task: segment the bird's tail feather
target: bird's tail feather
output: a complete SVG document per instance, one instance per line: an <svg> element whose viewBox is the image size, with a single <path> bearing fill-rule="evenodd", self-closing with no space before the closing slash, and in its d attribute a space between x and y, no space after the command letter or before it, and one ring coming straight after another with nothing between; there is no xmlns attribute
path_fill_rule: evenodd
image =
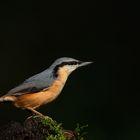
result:
<svg viewBox="0 0 140 140"><path fill-rule="evenodd" d="M1 97L0 98L0 102L11 101L15 101L16 97L12 96L3 96Z"/></svg>

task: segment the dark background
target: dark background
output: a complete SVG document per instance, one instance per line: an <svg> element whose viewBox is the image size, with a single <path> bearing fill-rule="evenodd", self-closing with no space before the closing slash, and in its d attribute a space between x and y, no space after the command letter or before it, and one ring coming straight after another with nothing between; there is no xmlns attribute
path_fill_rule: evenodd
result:
<svg viewBox="0 0 140 140"><path fill-rule="evenodd" d="M38 2L26 1L10 2L6 1L0 4L0 93L2 95L15 86L27 78L46 69L55 59L63 56L67 56L86 61L95 61L95 63L77 70L70 76L62 93L57 100L48 105L41 107L39 111L52 117L63 124L66 129L73 129L79 121L80 125L88 124L89 126L87 130L87 140L140 140L140 116L139 89L138 85L139 81L138 74L138 67L139 63L138 58L139 52L137 47L139 47L138 43L139 25L138 4L128 3L130 2L116 1L117 2L106 0L108 1L59 1L55 2L39 1ZM28 112L15 108L9 104L0 104L0 125L4 124L12 120L19 121L23 121L26 117L30 115Z"/></svg>

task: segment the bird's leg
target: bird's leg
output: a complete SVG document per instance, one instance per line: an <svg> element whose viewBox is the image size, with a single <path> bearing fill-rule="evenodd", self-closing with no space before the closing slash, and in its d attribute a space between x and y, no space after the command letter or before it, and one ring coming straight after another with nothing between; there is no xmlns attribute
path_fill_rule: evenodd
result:
<svg viewBox="0 0 140 140"><path fill-rule="evenodd" d="M31 111L33 113L40 116L44 116L44 115L32 108L28 107L29 108L25 108Z"/></svg>

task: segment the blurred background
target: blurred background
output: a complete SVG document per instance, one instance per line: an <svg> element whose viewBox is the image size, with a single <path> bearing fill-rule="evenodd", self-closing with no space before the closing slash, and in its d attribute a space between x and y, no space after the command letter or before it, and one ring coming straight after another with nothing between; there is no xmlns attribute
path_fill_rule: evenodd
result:
<svg viewBox="0 0 140 140"><path fill-rule="evenodd" d="M39 111L50 116L59 122L62 122L64 127L67 129L73 129L76 127L76 123L80 123L82 125L88 124L90 126L84 131L88 131L87 140L140 140L140 116L139 89L138 85L139 81L138 76L138 60L139 52L137 48L139 46L137 41L139 32L138 25L139 16L137 10L136 4L117 1L78 1L36 1L27 1L10 2L6 1L0 3L0 95L4 94L9 90L19 84L24 80L29 77L44 70L56 59L60 57L66 56L78 59L84 61L94 61L95 63L77 70L70 76L64 89L59 97L53 102L48 105L42 106ZM28 112L15 108L9 104L4 104L0 104L0 125L5 124L12 120L18 121L22 121L30 115Z"/></svg>

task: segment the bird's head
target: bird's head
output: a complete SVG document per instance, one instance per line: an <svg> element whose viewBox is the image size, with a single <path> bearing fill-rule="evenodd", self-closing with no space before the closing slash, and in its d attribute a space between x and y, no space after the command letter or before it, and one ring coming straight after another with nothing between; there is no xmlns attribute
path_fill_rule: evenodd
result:
<svg viewBox="0 0 140 140"><path fill-rule="evenodd" d="M59 69L66 71L68 75L75 70L80 67L85 66L94 62L85 62L71 58L67 57L63 57L58 59L51 65L51 69L52 67L54 69L54 73L57 73Z"/></svg>

